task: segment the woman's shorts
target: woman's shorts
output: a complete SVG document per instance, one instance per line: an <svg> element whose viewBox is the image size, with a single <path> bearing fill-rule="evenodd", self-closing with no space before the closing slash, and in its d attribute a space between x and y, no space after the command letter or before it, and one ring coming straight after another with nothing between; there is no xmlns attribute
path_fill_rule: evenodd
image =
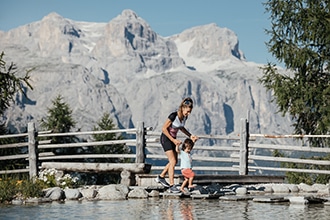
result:
<svg viewBox="0 0 330 220"><path fill-rule="evenodd" d="M160 138L161 142L161 144L165 152L171 150L175 151L176 146L175 145L167 136L162 133Z"/></svg>
<svg viewBox="0 0 330 220"><path fill-rule="evenodd" d="M187 168L181 170L182 175L186 178L191 178L195 176L195 173L191 170L193 169Z"/></svg>

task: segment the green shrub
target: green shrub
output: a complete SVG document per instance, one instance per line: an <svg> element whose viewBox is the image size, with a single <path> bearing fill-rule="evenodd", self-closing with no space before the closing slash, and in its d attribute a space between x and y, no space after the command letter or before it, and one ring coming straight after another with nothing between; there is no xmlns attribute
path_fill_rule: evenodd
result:
<svg viewBox="0 0 330 220"><path fill-rule="evenodd" d="M286 176L289 183L295 184L304 183L311 185L315 183L325 184L329 183L330 179L330 175L326 174L301 173L295 172L286 172ZM299 163L281 162L280 165L283 168L303 169L314 170L330 170L330 166L322 165L305 164ZM301 157L300 159L322 160L330 160L330 156L329 154L323 157L317 157L313 156L309 158L307 158ZM277 150L274 150L273 155L273 156L278 157L288 157L284 154Z"/></svg>
<svg viewBox="0 0 330 220"><path fill-rule="evenodd" d="M10 177L5 176L5 177L0 178L0 201L1 203L10 201L14 198L18 191L18 190L16 186L16 180L14 180Z"/></svg>

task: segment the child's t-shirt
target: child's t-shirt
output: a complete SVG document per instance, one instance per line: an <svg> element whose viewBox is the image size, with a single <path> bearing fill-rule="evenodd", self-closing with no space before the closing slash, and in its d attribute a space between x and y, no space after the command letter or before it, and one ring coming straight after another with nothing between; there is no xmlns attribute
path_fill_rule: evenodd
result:
<svg viewBox="0 0 330 220"><path fill-rule="evenodd" d="M180 162L181 160L180 165L181 169L190 168L192 168L192 161L191 154L189 153L184 152L186 151L180 150Z"/></svg>

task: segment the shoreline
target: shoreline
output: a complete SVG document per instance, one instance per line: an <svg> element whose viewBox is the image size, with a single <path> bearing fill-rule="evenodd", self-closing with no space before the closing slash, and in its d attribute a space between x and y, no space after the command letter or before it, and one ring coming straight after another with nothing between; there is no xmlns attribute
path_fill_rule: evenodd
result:
<svg viewBox="0 0 330 220"><path fill-rule="evenodd" d="M237 201L252 200L253 202L274 203L279 203L302 204L304 205L317 203L326 205L330 205L330 184L318 184L308 185L303 183L299 184L271 183L266 184L259 184L249 185L233 184L224 186L219 184L213 184L205 186L196 185L195 190L190 193L170 193L162 186L152 186L148 187L134 186L128 186L120 184L113 184L101 186L100 185L84 186L74 189L69 188L63 189L59 187L55 187L44 190L44 197L36 198L16 198L7 204L17 205L36 204L58 201L64 202L69 200L88 201L111 200L144 199L159 197L160 198L172 198L211 199L217 199L225 201Z"/></svg>

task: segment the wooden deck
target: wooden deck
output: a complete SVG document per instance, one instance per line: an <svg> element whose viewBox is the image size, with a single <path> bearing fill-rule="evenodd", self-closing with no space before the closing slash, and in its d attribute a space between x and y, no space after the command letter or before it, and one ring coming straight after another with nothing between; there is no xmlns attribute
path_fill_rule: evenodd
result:
<svg viewBox="0 0 330 220"><path fill-rule="evenodd" d="M249 184L270 183L284 183L285 177L283 176L276 176L254 175L196 175L194 180L194 184L201 185L220 184L228 185L231 184ZM155 174L136 174L136 182L138 186L145 186L143 187L152 186L158 186L161 185L153 180L158 176ZM182 175L174 175L174 184L180 184L184 181ZM167 176L165 180L169 181Z"/></svg>

